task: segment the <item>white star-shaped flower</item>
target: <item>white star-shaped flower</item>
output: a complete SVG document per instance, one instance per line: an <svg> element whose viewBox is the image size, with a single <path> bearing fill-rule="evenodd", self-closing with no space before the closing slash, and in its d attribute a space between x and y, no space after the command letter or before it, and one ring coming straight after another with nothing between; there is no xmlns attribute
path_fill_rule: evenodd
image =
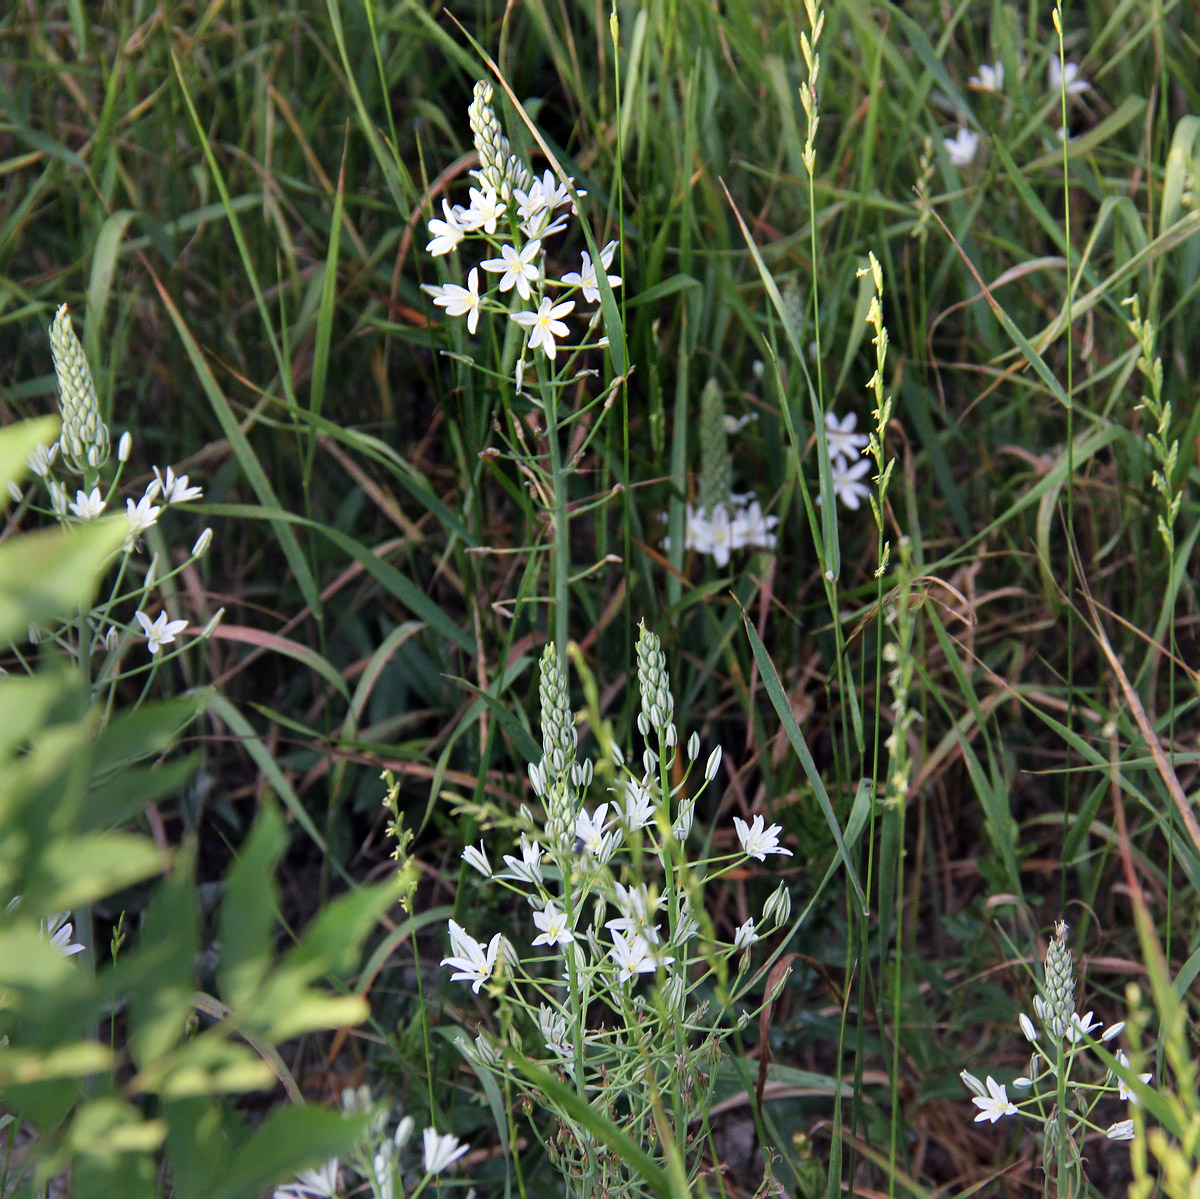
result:
<svg viewBox="0 0 1200 1199"><path fill-rule="evenodd" d="M776 536L772 531L778 521L778 516L765 516L758 501L754 500L746 507L737 511L734 515L732 529L733 548L772 549L776 546Z"/></svg>
<svg viewBox="0 0 1200 1199"><path fill-rule="evenodd" d="M273 1192L273 1199L338 1199L338 1184L339 1162L335 1157L326 1162L323 1166L301 1172L295 1181L278 1188Z"/></svg>
<svg viewBox="0 0 1200 1199"><path fill-rule="evenodd" d="M1048 60L1048 91L1059 95L1065 89L1066 94L1072 96L1080 95L1089 90L1091 85L1080 76L1079 66L1073 62L1063 63L1055 52Z"/></svg>
<svg viewBox="0 0 1200 1199"><path fill-rule="evenodd" d="M870 495L870 487L860 480L870 470L871 464L869 460L861 460L852 464L839 461L831 462L831 482L835 496L849 509L858 510L861 500ZM817 495L817 505L823 504L823 495Z"/></svg>
<svg viewBox="0 0 1200 1199"><path fill-rule="evenodd" d="M42 478L47 478L59 452L59 443L57 442L52 445L38 444L26 459L27 465L31 472Z"/></svg>
<svg viewBox="0 0 1200 1199"><path fill-rule="evenodd" d="M626 887L617 882L614 886L614 898L622 916L607 921L605 927L615 932L629 932L635 934L651 944L657 944L659 940L658 930L654 923L655 917L664 900L665 896L657 896L652 899L645 885Z"/></svg>
<svg viewBox="0 0 1200 1199"><path fill-rule="evenodd" d="M534 923L541 932L532 942L533 947L542 944L552 946L569 944L575 940L574 935L568 926L567 915L559 911L551 901L542 911L533 913Z"/></svg>
<svg viewBox="0 0 1200 1199"><path fill-rule="evenodd" d="M970 76L967 85L978 91L994 93L1002 92L1004 83L1005 71L1003 62L998 61L994 64L981 64L978 75Z"/></svg>
<svg viewBox="0 0 1200 1199"><path fill-rule="evenodd" d="M456 215L461 225L469 232L482 228L489 235L495 235L498 220L503 217L506 210L506 203L489 186L482 189L470 188L470 203L467 209L459 209Z"/></svg>
<svg viewBox="0 0 1200 1199"><path fill-rule="evenodd" d="M135 616L147 637L149 652L156 656L163 646L174 641L177 634L183 631L187 626L187 620L168 620L166 612L160 612L159 616L152 622L144 612L140 611L135 612Z"/></svg>
<svg viewBox="0 0 1200 1199"><path fill-rule="evenodd" d="M202 498L203 494L202 488L189 485L189 479L187 475L176 475L169 465L164 477L155 465L154 472L160 486L160 493L162 501L166 504L187 502Z"/></svg>
<svg viewBox="0 0 1200 1199"><path fill-rule="evenodd" d="M98 487L94 487L89 494L78 489L75 501L69 505L70 511L78 518L82 520L90 520L98 518L103 512L106 505L102 498Z"/></svg>
<svg viewBox="0 0 1200 1199"><path fill-rule="evenodd" d="M1089 1011L1081 1017L1078 1013L1072 1014L1070 1022L1065 1031L1065 1038L1072 1043L1078 1043L1100 1026L1100 1021L1093 1018L1093 1011Z"/></svg>
<svg viewBox="0 0 1200 1199"><path fill-rule="evenodd" d="M1128 1089L1123 1081L1118 1080L1119 1099L1137 1105L1139 1101L1136 1095ZM1117 1061L1124 1067L1128 1069L1131 1065L1128 1057L1122 1050L1117 1053ZM1149 1084L1153 1076L1152 1072L1137 1074L1138 1080L1144 1084Z"/></svg>
<svg viewBox="0 0 1200 1199"><path fill-rule="evenodd" d="M541 274L541 241L536 239L528 242L519 252L510 244L503 244L500 248L500 257L483 260L481 264L484 270L494 273L502 273L498 288L503 293L515 288L521 300L531 299L531 284L537 282ZM517 316L533 314L513 314Z"/></svg>
<svg viewBox="0 0 1200 1199"><path fill-rule="evenodd" d="M752 824L748 825L739 817L734 818L735 830L744 853L748 856L762 861L769 852L792 857L792 851L779 845L779 834L782 830L782 826L776 823L766 828L762 814L754 816Z"/></svg>
<svg viewBox="0 0 1200 1199"><path fill-rule="evenodd" d="M556 355L557 346L555 339L566 336L569 331L568 326L560 318L571 312L574 307L574 302L568 300L554 305L549 297L543 297L536 312L525 311L513 313L512 318L515 322L532 330L529 342L530 349L541 348L548 359L553 360Z"/></svg>
<svg viewBox="0 0 1200 1199"><path fill-rule="evenodd" d="M831 410L825 413L826 442L831 460L842 459L849 461L857 459L869 443L869 436L865 433L856 432L857 414L851 410L841 419Z"/></svg>
<svg viewBox="0 0 1200 1199"><path fill-rule="evenodd" d="M468 275L466 288L450 283L442 285L422 285L422 289L432 296L434 305L444 308L449 316L466 316L467 329L473 336L476 332L481 308L481 297L479 291L479 276L478 269L473 267Z"/></svg>
<svg viewBox="0 0 1200 1199"><path fill-rule="evenodd" d="M432 218L428 223L428 229L434 235L425 248L432 256L442 256L456 249L463 239L467 231L460 219L461 209L452 209L448 201L443 198L442 203L445 219Z"/></svg>
<svg viewBox="0 0 1200 1199"><path fill-rule="evenodd" d="M630 830L645 828L654 820L654 798L650 791L636 780L630 779L625 782L625 801L621 816Z"/></svg>
<svg viewBox="0 0 1200 1199"><path fill-rule="evenodd" d="M461 1143L453 1134L438 1134L432 1126L426 1128L423 1133L423 1156L425 1173L432 1175L437 1175L444 1171L447 1167L466 1153L469 1146Z"/></svg>
<svg viewBox="0 0 1200 1199"><path fill-rule="evenodd" d="M605 817L609 807L609 803L602 803L593 815L589 815L586 810L580 811L575 821L576 852L585 852L595 857L600 857L603 852L605 841L604 834L607 824Z"/></svg>
<svg viewBox="0 0 1200 1199"><path fill-rule="evenodd" d="M486 878L491 878L493 872L481 842L480 846L466 846L461 854L462 859L474 868Z"/></svg>
<svg viewBox="0 0 1200 1199"><path fill-rule="evenodd" d="M495 934L486 948L472 937L459 925L452 920L447 923L451 941L452 955L443 959L441 964L451 966L457 973L451 974L451 981L471 981L473 993L478 993L482 984L490 978L495 967L501 942L501 934Z"/></svg>
<svg viewBox="0 0 1200 1199"><path fill-rule="evenodd" d="M978 148L980 136L964 127L959 129L953 138L943 138L944 146L951 163L957 167L963 167L969 165L973 160Z"/></svg>
<svg viewBox="0 0 1200 1199"><path fill-rule="evenodd" d="M621 931L613 932L613 945L609 955L618 968L618 982L624 982L632 978L634 974L654 972L659 964L666 965L673 962L675 958L668 956L659 958L655 956L649 944L639 935L635 934L628 940Z"/></svg>
<svg viewBox="0 0 1200 1199"><path fill-rule="evenodd" d="M974 1119L975 1123L986 1121L994 1123L1006 1115L1017 1114L1018 1108L1008 1099L1005 1086L999 1084L989 1075L986 1080L988 1096L976 1096L972 1098L972 1103L981 1109Z"/></svg>
<svg viewBox="0 0 1200 1199"><path fill-rule="evenodd" d="M131 549L136 538L142 533L154 526L161 512L161 507L153 505L153 495L147 494L135 503L131 498L127 500L126 518L130 527L126 547ZM153 485L157 492L157 481Z"/></svg>
<svg viewBox="0 0 1200 1199"><path fill-rule="evenodd" d="M47 937L51 945L65 958L84 951L85 945L73 942L74 928L67 911L52 915L40 922L42 934Z"/></svg>
<svg viewBox="0 0 1200 1199"><path fill-rule="evenodd" d="M590 253L586 250L581 253L582 264L580 272L568 272L562 276L561 283L580 287L585 300L590 303L600 302L601 294L598 286L597 269L591 258ZM606 272L611 265L617 245L617 241L609 241L601 251L601 263ZM621 276L605 274L610 287L617 288L623 281Z"/></svg>
<svg viewBox="0 0 1200 1199"><path fill-rule="evenodd" d="M512 855L504 855L504 861L510 870L504 877L514 878L535 886L540 885L543 879L541 864L543 852L538 842L528 842L523 838L521 842L521 861Z"/></svg>
<svg viewBox="0 0 1200 1199"><path fill-rule="evenodd" d="M759 939L755 929L755 923L753 918L749 918L736 929L734 941L734 948L739 951L747 948Z"/></svg>

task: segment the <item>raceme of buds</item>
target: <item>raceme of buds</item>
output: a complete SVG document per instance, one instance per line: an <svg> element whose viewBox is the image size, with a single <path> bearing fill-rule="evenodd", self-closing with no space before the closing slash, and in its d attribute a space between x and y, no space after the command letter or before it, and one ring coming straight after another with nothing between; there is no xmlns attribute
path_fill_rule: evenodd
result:
<svg viewBox="0 0 1200 1199"><path fill-rule="evenodd" d="M1076 1012L1074 996L1073 954L1066 944L1068 927L1064 921L1059 921L1045 959L1045 974L1043 988L1043 997L1047 1008L1046 1023L1053 1036L1061 1037L1069 1027Z"/></svg>
<svg viewBox="0 0 1200 1199"><path fill-rule="evenodd" d="M725 412L720 386L715 379L710 379L703 389L700 398L700 417L699 432L701 452L701 475L699 487L698 507L705 517L711 517L718 507L729 504L732 488L732 468L725 425Z"/></svg>
<svg viewBox="0 0 1200 1199"><path fill-rule="evenodd" d="M532 182L532 176L527 166L511 152L509 142L491 105L494 90L487 81L479 81L474 85L473 100L468 111L468 117L480 163L480 180L502 200L508 200L514 188L527 190Z"/></svg>
<svg viewBox="0 0 1200 1199"><path fill-rule="evenodd" d="M58 310L49 331L54 367L58 383L62 422L60 443L63 462L74 472L83 475L87 470L101 467L109 456L109 431L100 416L99 405L90 369L64 304Z"/></svg>
<svg viewBox="0 0 1200 1199"><path fill-rule="evenodd" d="M636 650L638 683L641 696L641 712L650 728L661 729L672 721L674 709L674 701L670 689L670 681L660 640L655 634L647 630L643 621L640 625Z"/></svg>
<svg viewBox="0 0 1200 1199"><path fill-rule="evenodd" d="M547 784L555 781L566 774L574 760L577 743L577 734L567 698L567 689L556 649L553 645L547 645L541 661L539 694L541 711L543 754L542 768Z"/></svg>

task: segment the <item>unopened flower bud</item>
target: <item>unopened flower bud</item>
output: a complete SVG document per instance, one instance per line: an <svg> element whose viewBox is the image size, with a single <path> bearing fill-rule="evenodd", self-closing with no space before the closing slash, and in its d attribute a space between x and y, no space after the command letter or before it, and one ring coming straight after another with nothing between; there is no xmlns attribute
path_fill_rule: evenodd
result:
<svg viewBox="0 0 1200 1199"><path fill-rule="evenodd" d="M722 748L719 744L710 754L705 767L705 783L711 783L716 776L719 769L722 758Z"/></svg>
<svg viewBox="0 0 1200 1199"><path fill-rule="evenodd" d="M790 916L792 903L790 891L786 883L781 882L764 904L763 913L763 922L777 928L781 927L786 924Z"/></svg>
<svg viewBox="0 0 1200 1199"><path fill-rule="evenodd" d="M202 531L192 548L191 556L196 559L202 557L210 547L212 539L212 528L206 527Z"/></svg>
<svg viewBox="0 0 1200 1199"><path fill-rule="evenodd" d="M131 452L132 442L131 434L126 430L121 436L119 440L117 454L118 461L123 464L128 461Z"/></svg>
<svg viewBox="0 0 1200 1199"><path fill-rule="evenodd" d="M698 757L700 750L700 740L697 732L693 732L689 737L686 748L689 761L695 761Z"/></svg>
<svg viewBox="0 0 1200 1199"><path fill-rule="evenodd" d="M225 610L222 606L206 624L200 634L200 639L205 639L211 636L218 626L223 618Z"/></svg>
<svg viewBox="0 0 1200 1199"><path fill-rule="evenodd" d="M14 503L20 503L23 498L23 492L15 482L10 481L8 484L8 494Z"/></svg>

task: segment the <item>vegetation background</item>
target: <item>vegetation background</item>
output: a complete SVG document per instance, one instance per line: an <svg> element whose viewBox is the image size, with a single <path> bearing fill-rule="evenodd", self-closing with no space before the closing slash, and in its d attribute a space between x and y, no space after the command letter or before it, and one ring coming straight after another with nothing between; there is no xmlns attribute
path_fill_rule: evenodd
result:
<svg viewBox="0 0 1200 1199"><path fill-rule="evenodd" d="M785 878L798 910L816 896L770 1022L746 1030L740 1052L754 1074L769 1053L768 1144L790 1189L837 1159L854 1192L1027 1194L1041 1190L1040 1157L1018 1125L974 1125L958 1071L1012 1077L1028 1059L1015 1027L1056 919L1070 922L1085 1009L1123 1020L1129 982L1150 989L1133 912L1147 911L1175 991L1194 1017L1200 848L1191 838L1197 785L1195 519L1200 42L1195 5L1167 0L1083 0L1062 6L1063 50L1089 88L1066 96L1046 83L1060 47L1047 3L831 0L824 11L814 172L806 171L802 1L616 3L581 3L500 3L13 0L0 20L0 410L4 423L54 410L46 327L60 302L72 306L111 428L135 432L137 473L169 462L206 487L182 546L210 523L213 548L174 582L169 606L198 629L222 606L224 625L156 676L162 696L209 684L215 693L181 745L199 761L189 784L133 818L165 847L193 843L206 944L223 879L268 798L282 807L290 836L279 870L280 947L334 897L394 871L380 771L393 770L419 876L414 912L381 917L370 958L331 982L370 999L363 1031L290 1042L282 1054L308 1097L336 1104L343 1086L364 1084L475 1146L463 1175L495 1194L513 1184L491 1114L452 1040L487 1012L440 968L446 918L465 906L489 929L512 919L469 883L459 856L529 797L519 732L536 727L537 660L547 632L538 513L519 470L497 455L502 389L462 360L473 348L419 289L440 280L425 225L475 166L466 115L483 48L579 186L597 242L620 238L620 311L631 368L578 480L577 502L619 491L572 527L575 564L595 569L571 589L570 633L619 742L631 739L633 632L642 619L662 637L685 727L725 749L718 800L699 815L729 845L734 815L779 821L795 854L781 869L731 875L711 917L730 932ZM869 251L883 268L892 473L880 534L867 506L810 521L805 502L819 487L811 400L872 428ZM779 517L775 553L735 556L726 569L682 546L683 502L696 493L698 395L715 377L730 415L756 418L731 438L733 479ZM853 850L868 911L841 873L819 890L836 851L808 774L782 731L781 708L795 719L841 822L866 794L872 820ZM894 699L882 653L899 594L909 615L904 774L894 786ZM1158 425L1147 407L1126 297L1137 295L1163 369ZM1130 1152L1101 1138L1085 1147L1096 1194L1124 1192ZM124 917L135 936L145 893L134 888L96 905L96 944ZM730 1166L753 1099L731 1086L725 1155ZM513 145L545 167L516 110L498 98ZM762 1166L748 1157L725 1184L753 1194ZM969 86L988 62L1007 67L1002 91ZM962 127L981 137L968 163L946 144ZM238 1101L251 1124L280 1099L270 1094ZM779 687L758 667L746 623L768 651ZM1170 544L1156 522L1181 497Z"/></svg>

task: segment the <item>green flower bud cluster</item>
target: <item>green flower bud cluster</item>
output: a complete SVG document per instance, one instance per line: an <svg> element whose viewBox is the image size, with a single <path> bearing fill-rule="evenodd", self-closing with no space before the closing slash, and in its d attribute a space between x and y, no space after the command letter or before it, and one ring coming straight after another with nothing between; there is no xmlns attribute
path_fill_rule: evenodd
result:
<svg viewBox="0 0 1200 1199"><path fill-rule="evenodd" d="M638 683L641 697L641 711L638 723L643 736L647 736L650 729L661 729L672 722L674 708L665 656L658 636L647 629L641 621L636 649Z"/></svg>
<svg viewBox="0 0 1200 1199"><path fill-rule="evenodd" d="M49 331L54 367L59 387L62 424L60 445L62 459L68 468L81 475L104 464L109 456L109 432L100 415L99 405L89 366L64 304L58 310Z"/></svg>
<svg viewBox="0 0 1200 1199"><path fill-rule="evenodd" d="M551 644L546 647L541 660L539 696L540 701L543 750L541 769L548 786L567 774L575 759L577 744L577 733L568 701L567 687L555 647Z"/></svg>
<svg viewBox="0 0 1200 1199"><path fill-rule="evenodd" d="M1073 954L1066 944L1068 927L1064 921L1059 921L1047 952L1044 965L1043 1006L1044 1018L1048 1027L1055 1037L1061 1037L1071 1025L1076 1012L1074 995Z"/></svg>
<svg viewBox="0 0 1200 1199"><path fill-rule="evenodd" d="M700 397L700 417L701 475L699 487L698 506L705 517L710 518L716 508L729 504L732 488L732 470L724 422L725 412L719 383L713 378L705 386Z"/></svg>
<svg viewBox="0 0 1200 1199"><path fill-rule="evenodd" d="M510 144L491 105L494 90L487 81L478 81L474 86L473 99L468 111L469 121L480 162L480 177L482 182L493 190L502 199L508 200L514 187L527 192L532 182L532 175L528 166L511 151Z"/></svg>

